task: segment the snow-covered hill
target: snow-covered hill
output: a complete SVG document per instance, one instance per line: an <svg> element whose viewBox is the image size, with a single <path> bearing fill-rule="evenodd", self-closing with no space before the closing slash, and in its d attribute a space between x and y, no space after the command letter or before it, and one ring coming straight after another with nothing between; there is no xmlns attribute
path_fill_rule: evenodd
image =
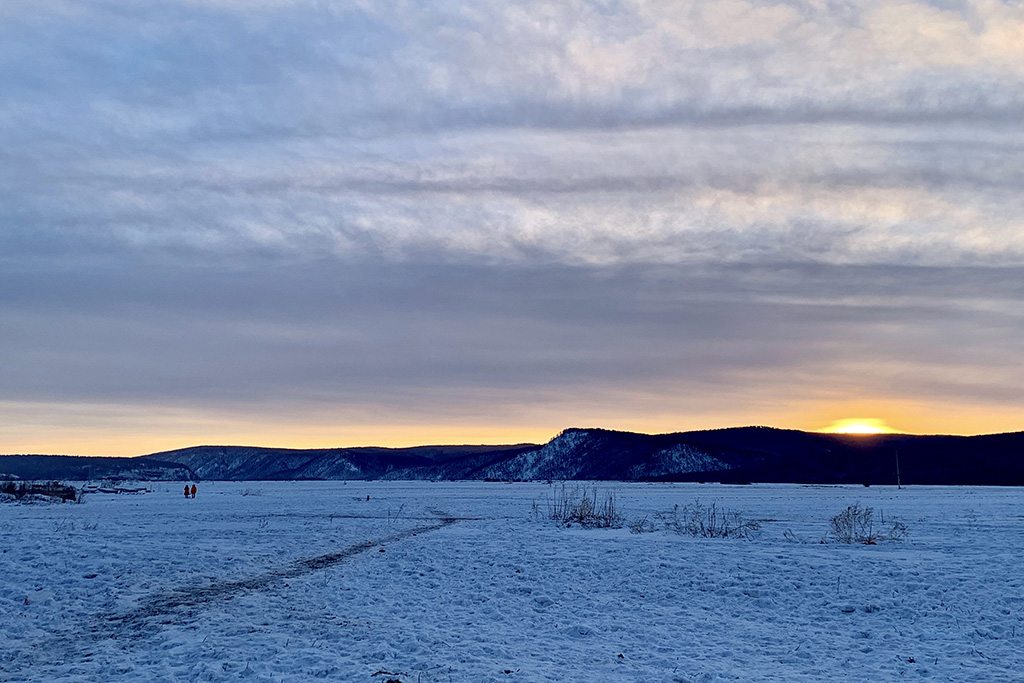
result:
<svg viewBox="0 0 1024 683"><path fill-rule="evenodd" d="M757 427L653 435L597 429L569 428L544 445L464 446L428 446L408 448L367 447L301 450L230 446L200 446L134 458L72 458L64 456L0 456L0 476L67 479L114 477L141 479L274 480L343 480L366 479L409 480L646 480L882 484L897 483L897 460L902 483L923 484L1024 485L1024 433L967 437L896 435L858 436L814 433Z"/></svg>
<svg viewBox="0 0 1024 683"><path fill-rule="evenodd" d="M729 464L689 444L677 442L665 443L663 438L595 429L567 429L551 441L538 449L527 451L483 469L479 474L486 478L516 480L564 479L597 479L636 480L668 475L679 475L697 472L719 472L731 469Z"/></svg>
<svg viewBox="0 0 1024 683"><path fill-rule="evenodd" d="M511 446L434 446L392 449L375 447L299 450L228 446L202 446L155 454L143 457L178 463L189 467L200 478L210 480L310 480L391 479L457 479L474 478L471 473L481 465L536 447L532 445Z"/></svg>

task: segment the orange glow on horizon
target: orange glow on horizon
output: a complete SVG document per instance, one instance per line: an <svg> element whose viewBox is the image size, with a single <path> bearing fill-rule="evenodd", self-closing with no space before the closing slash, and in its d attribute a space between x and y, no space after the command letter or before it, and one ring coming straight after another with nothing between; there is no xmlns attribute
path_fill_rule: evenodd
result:
<svg viewBox="0 0 1024 683"><path fill-rule="evenodd" d="M864 435L887 434L896 433L896 431L887 425L883 420L875 418L848 418L836 421L822 430L823 432L841 434Z"/></svg>
<svg viewBox="0 0 1024 683"><path fill-rule="evenodd" d="M244 445L287 448L318 448L368 446L399 447L432 444L484 444L545 443L567 427L591 427L655 434L759 425L798 430L852 434L980 434L1018 431L1022 428L1018 406L946 406L879 398L855 401L823 400L779 403L776 399L752 406L675 404L658 395L631 395L629 405L599 400L589 403L573 398L572 402L558 400L509 402L496 409L462 415L451 409L434 414L406 409L364 411L311 408L303 412L258 405L249 410L219 411L194 407L24 403L0 402L0 454L41 453L130 456L198 445ZM836 420L836 415L881 415L885 417Z"/></svg>

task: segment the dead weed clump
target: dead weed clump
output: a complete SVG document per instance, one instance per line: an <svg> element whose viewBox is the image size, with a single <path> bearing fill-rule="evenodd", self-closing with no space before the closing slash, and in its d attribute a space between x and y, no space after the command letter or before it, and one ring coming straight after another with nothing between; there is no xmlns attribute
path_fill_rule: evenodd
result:
<svg viewBox="0 0 1024 683"><path fill-rule="evenodd" d="M596 488L590 489L583 487L570 487L563 485L558 489L548 505L548 518L565 527L576 525L586 528L620 528L625 518L616 502L614 493L610 491L600 496Z"/></svg>
<svg viewBox="0 0 1024 683"><path fill-rule="evenodd" d="M663 527L678 534L706 538L750 538L760 529L761 521L744 519L740 513L721 509L714 503L706 505L698 500L682 506L676 504L670 512L658 514Z"/></svg>
<svg viewBox="0 0 1024 683"><path fill-rule="evenodd" d="M880 514L876 522L874 509L870 507L863 507L855 503L830 519L830 528L829 535L830 539L841 543L873 545L886 541L901 541L906 539L907 533L907 526L898 519L891 517L887 519L884 514Z"/></svg>

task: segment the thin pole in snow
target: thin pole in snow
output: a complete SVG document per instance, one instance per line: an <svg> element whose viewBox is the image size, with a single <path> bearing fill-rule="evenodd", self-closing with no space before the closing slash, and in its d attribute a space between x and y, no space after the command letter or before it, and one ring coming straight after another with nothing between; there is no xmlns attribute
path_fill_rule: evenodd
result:
<svg viewBox="0 0 1024 683"><path fill-rule="evenodd" d="M898 449L894 449L896 463L896 467L897 485L898 489L901 489L901 485L900 472L899 462Z"/></svg>

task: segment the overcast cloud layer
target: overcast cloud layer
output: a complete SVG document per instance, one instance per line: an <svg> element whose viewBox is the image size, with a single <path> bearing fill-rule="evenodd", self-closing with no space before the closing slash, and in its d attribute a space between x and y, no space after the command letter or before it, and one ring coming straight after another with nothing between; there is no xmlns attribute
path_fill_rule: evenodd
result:
<svg viewBox="0 0 1024 683"><path fill-rule="evenodd" d="M856 409L908 430L967 432L1021 429L1024 392L1024 4L997 2L523 2L101 1L7 0L0 10L0 452L47 450L132 453L132 443L173 446L223 439L321 445L417 440L404 427L450 441L505 425L497 435L540 439L571 423L660 430L762 423L813 429Z"/></svg>

